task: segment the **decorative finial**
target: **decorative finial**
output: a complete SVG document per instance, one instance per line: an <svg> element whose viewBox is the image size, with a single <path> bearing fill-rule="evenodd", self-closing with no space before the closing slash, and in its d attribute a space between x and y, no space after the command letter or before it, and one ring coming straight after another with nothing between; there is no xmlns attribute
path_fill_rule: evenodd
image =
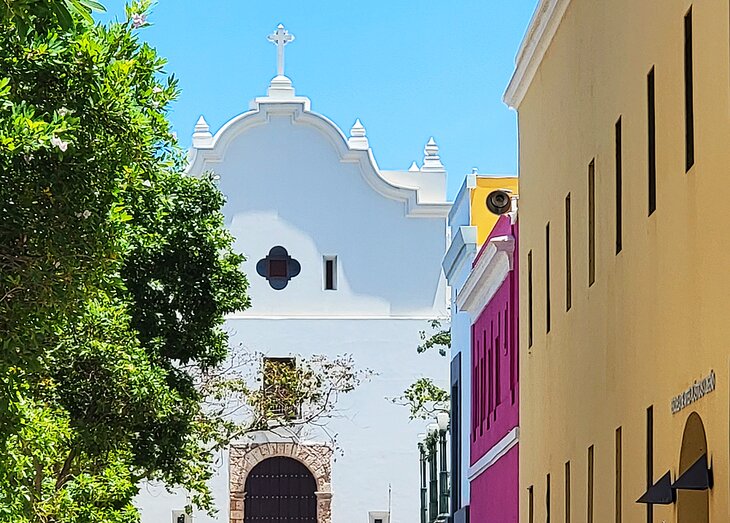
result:
<svg viewBox="0 0 730 523"><path fill-rule="evenodd" d="M409 169L407 170L410 172L420 172L420 169L416 161L413 161Z"/></svg>
<svg viewBox="0 0 730 523"><path fill-rule="evenodd" d="M213 136L212 135L208 124L202 115L201 115L195 126L192 141L192 147L197 148L206 147L211 145Z"/></svg>
<svg viewBox="0 0 730 523"><path fill-rule="evenodd" d="M369 148L369 142L366 136L366 130L358 118L350 131L350 138L348 139L348 143L351 149L366 150Z"/></svg>
<svg viewBox="0 0 730 523"><path fill-rule="evenodd" d="M424 148L424 157L423 166L421 169L422 172L444 172L445 170L443 165L440 160L439 152L439 148L432 136Z"/></svg>
<svg viewBox="0 0 730 523"><path fill-rule="evenodd" d="M283 24L279 24L276 31L266 38L277 46L277 75L282 76L284 75L284 47L295 39L294 35L290 34L284 27Z"/></svg>
<svg viewBox="0 0 730 523"><path fill-rule="evenodd" d="M475 175L478 174L478 169L477 167L473 167L472 170L471 174Z"/></svg>

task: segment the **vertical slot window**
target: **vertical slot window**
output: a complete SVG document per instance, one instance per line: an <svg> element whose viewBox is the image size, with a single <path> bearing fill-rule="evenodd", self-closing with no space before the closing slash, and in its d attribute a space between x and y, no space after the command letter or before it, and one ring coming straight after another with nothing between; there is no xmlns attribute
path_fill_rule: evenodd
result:
<svg viewBox="0 0 730 523"><path fill-rule="evenodd" d="M565 475L564 506L564 515L565 513L564 523L571 523L571 466L570 461L565 463Z"/></svg>
<svg viewBox="0 0 730 523"><path fill-rule="evenodd" d="M572 237L571 214L571 196L569 192L565 199L565 257L566 307L567 312L572 306Z"/></svg>
<svg viewBox="0 0 730 523"><path fill-rule="evenodd" d="M590 287L595 283L595 160L592 160L589 165L588 172L588 283Z"/></svg>
<svg viewBox="0 0 730 523"><path fill-rule="evenodd" d="M550 523L551 519L551 481L550 474L547 474L546 479L546 523Z"/></svg>
<svg viewBox="0 0 730 523"><path fill-rule="evenodd" d="M528 346L532 348L533 342L533 288L532 265L532 251L529 251L528 254Z"/></svg>
<svg viewBox="0 0 730 523"><path fill-rule="evenodd" d="M646 434L646 487L647 489L653 485L653 410L653 406L650 406L647 410L647 419L646 423L647 427ZM653 523L653 504L648 503L646 507L647 511L646 518L647 523Z"/></svg>
<svg viewBox="0 0 730 523"><path fill-rule="evenodd" d="M694 128L693 82L693 32L692 9L691 6L684 19L684 70L685 92L685 137L686 171L689 171L694 164L695 157Z"/></svg>
<svg viewBox="0 0 730 523"><path fill-rule="evenodd" d="M615 523L622 523L622 427L617 427L615 435Z"/></svg>
<svg viewBox="0 0 730 523"><path fill-rule="evenodd" d="M594 513L594 447L592 444L588 449L587 493L587 523L593 523L594 519L593 517Z"/></svg>
<svg viewBox="0 0 730 523"><path fill-rule="evenodd" d="M324 256L324 286L325 290L337 290L337 256Z"/></svg>
<svg viewBox="0 0 730 523"><path fill-rule="evenodd" d="M534 523L534 486L530 486L528 489L528 523Z"/></svg>
<svg viewBox="0 0 730 523"><path fill-rule="evenodd" d="M550 223L548 222L545 229L545 239L546 255L545 259L546 283L546 332L549 333L551 328L551 290L550 267Z"/></svg>
<svg viewBox="0 0 730 523"><path fill-rule="evenodd" d="M647 77L647 116L648 120L647 124L648 140L648 214L651 215L656 209L656 172L657 168L656 161L656 129L655 96L655 70L653 66Z"/></svg>
<svg viewBox="0 0 730 523"><path fill-rule="evenodd" d="M622 251L622 215L623 211L622 206L622 119L620 116L615 125L615 253L618 254Z"/></svg>

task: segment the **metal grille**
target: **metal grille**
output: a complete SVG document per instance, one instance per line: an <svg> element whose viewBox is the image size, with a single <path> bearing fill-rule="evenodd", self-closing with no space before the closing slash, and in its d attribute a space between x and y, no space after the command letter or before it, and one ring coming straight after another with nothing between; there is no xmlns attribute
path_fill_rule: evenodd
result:
<svg viewBox="0 0 730 523"><path fill-rule="evenodd" d="M245 510L244 519L245 523L260 523L275 522L298 523L316 523L317 519L316 510L316 483L312 474L303 464L291 458L283 457L273 457L265 460L254 467L248 476L245 485Z"/></svg>

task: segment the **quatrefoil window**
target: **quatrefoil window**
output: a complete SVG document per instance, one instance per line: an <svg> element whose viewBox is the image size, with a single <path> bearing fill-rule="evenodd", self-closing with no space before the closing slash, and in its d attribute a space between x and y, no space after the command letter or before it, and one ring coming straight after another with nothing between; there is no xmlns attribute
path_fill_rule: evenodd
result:
<svg viewBox="0 0 730 523"><path fill-rule="evenodd" d="M258 261L256 268L258 274L267 279L271 287L276 290L282 290L287 286L290 280L298 275L301 270L301 266L299 262L291 257L285 248L280 246L276 246L271 249L266 257Z"/></svg>

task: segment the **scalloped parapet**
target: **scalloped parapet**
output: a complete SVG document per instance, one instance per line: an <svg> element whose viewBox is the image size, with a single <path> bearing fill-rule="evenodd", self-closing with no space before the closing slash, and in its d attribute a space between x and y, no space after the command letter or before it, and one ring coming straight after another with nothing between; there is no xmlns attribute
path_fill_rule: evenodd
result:
<svg viewBox="0 0 730 523"><path fill-rule="evenodd" d="M290 79L284 76L276 76L271 82L266 96L256 98L251 102L249 111L235 117L225 124L215 135L211 135L205 120L201 118L195 128L188 172L194 175L210 170L216 170L216 165L224 161L231 145L235 139L259 126L269 124L274 119L287 118L294 129L303 126L317 130L323 140L329 143L335 150L341 163L357 165L359 173L371 188L384 197L403 202L407 216L446 217L451 206L446 199L446 171L438 155L438 147L432 139L427 145L422 169L402 171L380 171L370 148L365 128L359 120L355 122L348 137L328 118L312 111L309 98L296 95ZM273 154L285 154L285 151L274 151Z"/></svg>

